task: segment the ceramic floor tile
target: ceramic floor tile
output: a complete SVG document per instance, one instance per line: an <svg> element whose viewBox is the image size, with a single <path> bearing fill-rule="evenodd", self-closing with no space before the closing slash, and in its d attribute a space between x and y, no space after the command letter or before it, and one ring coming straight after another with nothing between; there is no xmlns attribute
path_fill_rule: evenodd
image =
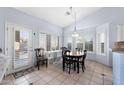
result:
<svg viewBox="0 0 124 93"><path fill-rule="evenodd" d="M43 80L48 83L50 81L53 79L54 79L54 77L50 75L46 75L45 77L42 77Z"/></svg>
<svg viewBox="0 0 124 93"><path fill-rule="evenodd" d="M28 78L26 79L34 77L37 75L35 73L31 73L26 75L25 74L25 78Z"/></svg>
<svg viewBox="0 0 124 93"><path fill-rule="evenodd" d="M112 77L110 76L104 76L104 80L111 81L112 83Z"/></svg>
<svg viewBox="0 0 124 93"><path fill-rule="evenodd" d="M78 80L80 77L80 75L78 74L71 74L73 75L69 75L71 76L66 78L70 78L74 80Z"/></svg>
<svg viewBox="0 0 124 93"><path fill-rule="evenodd" d="M48 83L46 82L42 79L39 80L34 82L33 85L44 85Z"/></svg>
<svg viewBox="0 0 124 93"><path fill-rule="evenodd" d="M104 84L105 85L112 85L112 82L110 81L106 81L105 79Z"/></svg>
<svg viewBox="0 0 124 93"><path fill-rule="evenodd" d="M104 74L108 76L111 76L112 78L112 72L110 71L104 71Z"/></svg>
<svg viewBox="0 0 124 93"><path fill-rule="evenodd" d="M76 85L88 85L90 81L91 80L89 80L85 78L81 77L76 83Z"/></svg>
<svg viewBox="0 0 124 93"><path fill-rule="evenodd" d="M95 72L102 73L103 73L104 69L99 67L97 67L96 69L95 67Z"/></svg>
<svg viewBox="0 0 124 93"><path fill-rule="evenodd" d="M103 78L102 73L95 72L93 75L94 78L101 78L102 79Z"/></svg>
<svg viewBox="0 0 124 93"><path fill-rule="evenodd" d="M91 82L96 82L98 84L102 85L103 83L103 79L94 77L91 79Z"/></svg>
<svg viewBox="0 0 124 93"><path fill-rule="evenodd" d="M4 77L3 80L13 80L11 81L15 80L14 76L12 75L8 75Z"/></svg>
<svg viewBox="0 0 124 93"><path fill-rule="evenodd" d="M90 81L90 85L102 85L97 83L97 82L92 81L91 83Z"/></svg>
<svg viewBox="0 0 124 93"><path fill-rule="evenodd" d="M9 80L2 80L0 84L1 85L13 85L14 84L13 81Z"/></svg>
<svg viewBox="0 0 124 93"><path fill-rule="evenodd" d="M29 83L26 79L25 81L19 82L14 82L14 85L29 85Z"/></svg>
<svg viewBox="0 0 124 93"><path fill-rule="evenodd" d="M48 73L44 72L40 73L37 75L42 78L43 78L49 75Z"/></svg>
<svg viewBox="0 0 124 93"><path fill-rule="evenodd" d="M91 74L84 74L80 75L80 78L84 78L90 80L91 80L92 76Z"/></svg>
<svg viewBox="0 0 124 93"><path fill-rule="evenodd" d="M13 80L14 84L19 84L27 81L25 77L23 77L25 76L21 77L17 79L15 79L14 82Z"/></svg>
<svg viewBox="0 0 124 93"><path fill-rule="evenodd" d="M62 85L75 85L76 83L76 81L72 79L66 78L68 79L65 79L62 83Z"/></svg>
<svg viewBox="0 0 124 93"><path fill-rule="evenodd" d="M34 83L34 82L39 80L42 79L38 76L36 76L34 77L29 78L26 80L30 83Z"/></svg>
<svg viewBox="0 0 124 93"><path fill-rule="evenodd" d="M56 79L62 82L63 81L68 78L64 75L60 75L56 77Z"/></svg>
<svg viewBox="0 0 124 93"><path fill-rule="evenodd" d="M50 81L49 80L48 85L58 85L62 84L62 82L56 79L54 79Z"/></svg>

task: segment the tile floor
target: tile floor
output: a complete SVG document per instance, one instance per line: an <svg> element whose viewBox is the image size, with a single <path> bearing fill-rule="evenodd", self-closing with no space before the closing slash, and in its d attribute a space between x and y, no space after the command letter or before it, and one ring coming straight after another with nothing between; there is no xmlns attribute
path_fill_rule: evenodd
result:
<svg viewBox="0 0 124 93"><path fill-rule="evenodd" d="M69 75L67 71L64 71L63 73L62 68L62 63L60 62L57 63L57 62L53 64L49 64L48 68L42 67L38 72L37 68L33 68L36 70L33 72L28 74L17 79L14 78L13 75L9 75L4 78L1 84L2 85L30 85L30 83L33 83L33 85L112 85L112 69L109 67L105 65L92 61L86 61L86 68L85 72L81 72L83 71L80 69L80 73L79 74L75 71L71 70L71 72ZM100 74L105 74L104 78L103 80L103 76Z"/></svg>

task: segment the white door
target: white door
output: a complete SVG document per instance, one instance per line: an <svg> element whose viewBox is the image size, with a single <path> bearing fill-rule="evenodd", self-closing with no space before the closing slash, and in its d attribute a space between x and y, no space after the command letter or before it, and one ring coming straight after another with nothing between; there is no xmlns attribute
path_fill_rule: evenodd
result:
<svg viewBox="0 0 124 93"><path fill-rule="evenodd" d="M33 64L32 57L32 50L33 52L32 45L32 30L30 29L25 28L20 26L12 25L6 25L6 28L7 30L5 34L6 34L5 37L6 35L5 42L5 46L6 50L5 51L6 55L10 56L11 60L9 68L9 73L21 70L29 67Z"/></svg>

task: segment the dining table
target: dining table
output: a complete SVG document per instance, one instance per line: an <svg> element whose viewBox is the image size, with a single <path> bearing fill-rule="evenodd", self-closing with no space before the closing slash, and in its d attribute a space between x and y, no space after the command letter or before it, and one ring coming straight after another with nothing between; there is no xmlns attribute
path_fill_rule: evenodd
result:
<svg viewBox="0 0 124 93"><path fill-rule="evenodd" d="M82 52L70 52L69 54L68 52L66 56L71 58L71 59L74 63L74 71L76 71L76 62L77 64L77 73L79 73L79 66L80 62L79 64L80 61L79 60L83 57L84 53Z"/></svg>

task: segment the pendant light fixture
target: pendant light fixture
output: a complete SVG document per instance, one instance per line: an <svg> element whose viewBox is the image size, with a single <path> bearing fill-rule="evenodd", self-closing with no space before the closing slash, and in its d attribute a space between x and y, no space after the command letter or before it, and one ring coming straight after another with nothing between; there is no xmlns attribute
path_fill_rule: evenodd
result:
<svg viewBox="0 0 124 93"><path fill-rule="evenodd" d="M72 37L78 37L80 35L77 33L76 20L77 22L76 17L76 11L71 7L68 9L71 11L67 11L66 14L68 15L72 15L73 18L74 16L75 25L74 30L72 34Z"/></svg>

